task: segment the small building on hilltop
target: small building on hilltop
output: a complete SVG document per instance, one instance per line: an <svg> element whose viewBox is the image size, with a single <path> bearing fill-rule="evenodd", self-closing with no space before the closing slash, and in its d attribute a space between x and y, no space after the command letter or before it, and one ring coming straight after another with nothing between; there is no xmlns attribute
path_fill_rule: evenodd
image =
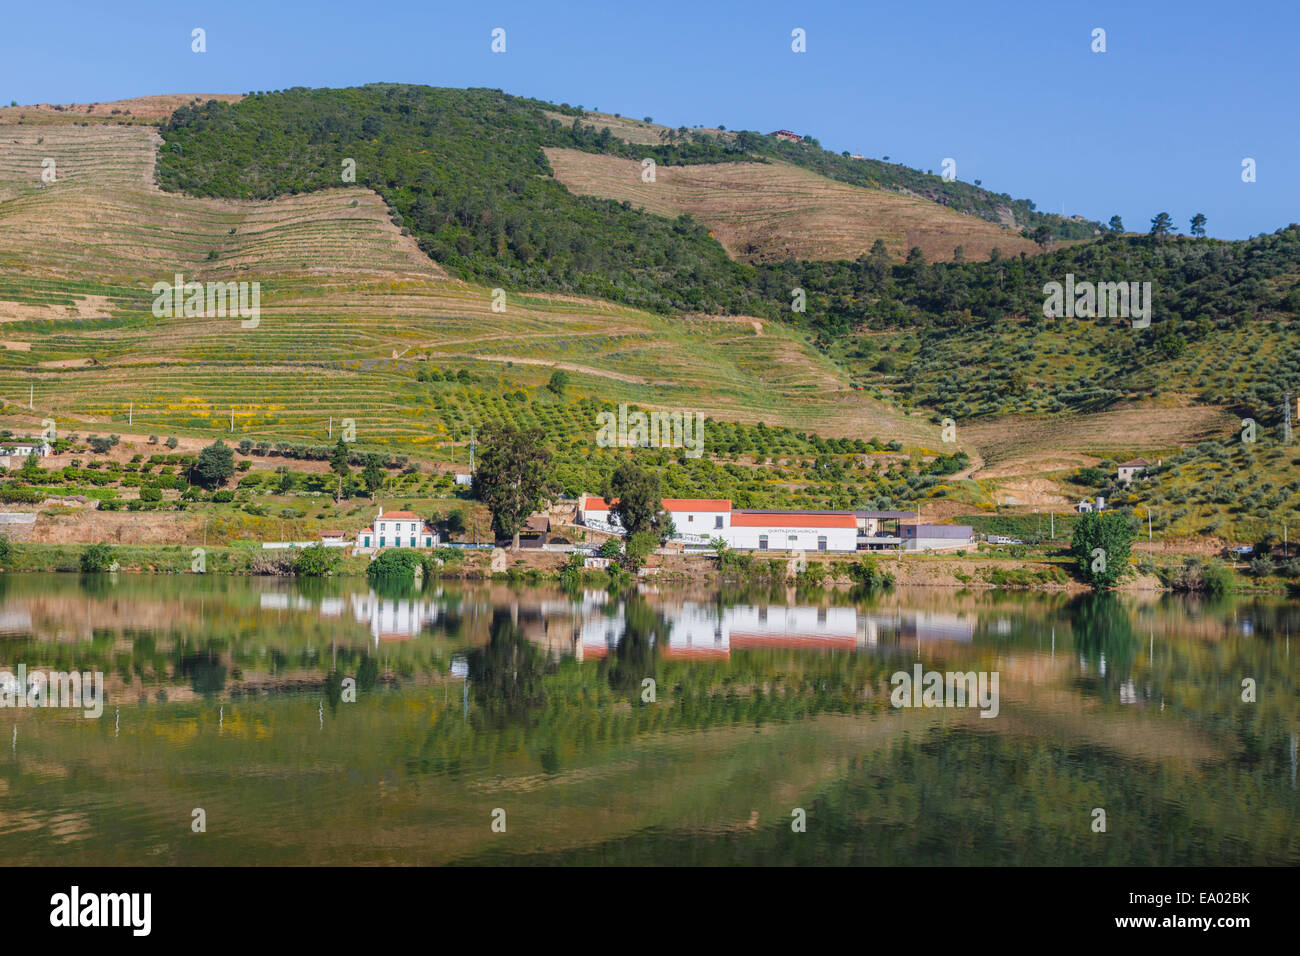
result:
<svg viewBox="0 0 1300 956"><path fill-rule="evenodd" d="M802 136L786 129L780 129L769 134L780 140L799 143L803 140Z"/></svg>
<svg viewBox="0 0 1300 956"><path fill-rule="evenodd" d="M1144 458L1136 458L1118 465L1117 478L1118 483L1126 485L1131 483L1134 478L1144 473L1152 464Z"/></svg>

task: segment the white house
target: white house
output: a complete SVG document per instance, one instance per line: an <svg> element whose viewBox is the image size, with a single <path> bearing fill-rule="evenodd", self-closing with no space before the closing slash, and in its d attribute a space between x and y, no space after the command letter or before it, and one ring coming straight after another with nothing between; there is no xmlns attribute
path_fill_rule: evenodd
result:
<svg viewBox="0 0 1300 956"><path fill-rule="evenodd" d="M726 537L732 512L731 501L724 499L684 499L664 498L662 503L672 520L677 533L670 540L684 543L707 544L712 537ZM610 514L611 502L595 496L583 496L579 501L579 517L583 525L600 530L622 534L623 530L617 514Z"/></svg>
<svg viewBox="0 0 1300 956"><path fill-rule="evenodd" d="M421 549L429 549L439 546L439 536L431 526L416 514L405 511L394 511L385 513L381 507L372 527L363 528L357 534L356 551L370 552L389 547L403 547Z"/></svg>
<svg viewBox="0 0 1300 956"><path fill-rule="evenodd" d="M40 457L48 457L51 453L51 445L44 439L26 439L22 440L0 440L0 467L8 468L18 463L20 459L33 455Z"/></svg>
<svg viewBox="0 0 1300 956"><path fill-rule="evenodd" d="M850 512L752 511L734 511L730 517L730 533L723 535L730 547L741 550L772 551L820 551L853 552L857 550L858 524L855 514Z"/></svg>
<svg viewBox="0 0 1300 956"><path fill-rule="evenodd" d="M1118 465L1117 478L1118 483L1127 485L1136 477L1144 473L1152 464L1144 458L1137 458Z"/></svg>

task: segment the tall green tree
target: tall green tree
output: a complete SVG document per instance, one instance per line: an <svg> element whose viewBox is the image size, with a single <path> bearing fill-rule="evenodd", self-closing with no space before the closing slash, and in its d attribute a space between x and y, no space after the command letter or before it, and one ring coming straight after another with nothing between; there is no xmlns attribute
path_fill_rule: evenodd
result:
<svg viewBox="0 0 1300 956"><path fill-rule="evenodd" d="M368 493L372 495L381 487L386 476L380 462L379 455L369 455L362 473L361 480Z"/></svg>
<svg viewBox="0 0 1300 956"><path fill-rule="evenodd" d="M611 509L618 517L629 538L643 532L650 532L659 537L667 528L670 518L663 510L661 486L659 474L643 467L630 460L624 460L618 464L607 480L603 492L608 501L618 500Z"/></svg>
<svg viewBox="0 0 1300 956"><path fill-rule="evenodd" d="M213 444L202 449L193 468L194 482L209 488L220 486L235 473L233 450L219 440Z"/></svg>
<svg viewBox="0 0 1300 956"><path fill-rule="evenodd" d="M502 423L494 423L484 429L479 445L479 457L473 481L473 494L486 505L491 513L494 532L501 537L512 538L512 549L518 549L519 534L529 516L543 507L555 490L551 472L551 451L543 445L544 433L540 427L525 429Z"/></svg>
<svg viewBox="0 0 1300 956"><path fill-rule="evenodd" d="M1172 232L1173 221L1167 212L1159 212L1151 221L1150 235L1158 239L1163 240L1169 236Z"/></svg>
<svg viewBox="0 0 1300 956"><path fill-rule="evenodd" d="M1206 233L1205 226L1207 220L1204 214L1199 212L1191 218L1190 225L1190 234L1199 238L1204 237Z"/></svg>
<svg viewBox="0 0 1300 956"><path fill-rule="evenodd" d="M332 451L330 457L330 464L331 470L341 477L348 477L351 473L349 462L350 454L347 442L340 439Z"/></svg>
<svg viewBox="0 0 1300 956"><path fill-rule="evenodd" d="M550 391L558 397L563 397L565 391L570 381L570 377L567 371L561 370L556 370L551 375L546 387Z"/></svg>
<svg viewBox="0 0 1300 956"><path fill-rule="evenodd" d="M1108 227L1111 233L1120 234L1124 232L1124 228L1122 220L1119 215L1114 215L1109 219Z"/></svg>
<svg viewBox="0 0 1300 956"><path fill-rule="evenodd" d="M1082 578L1100 590L1108 590L1121 581L1127 571L1134 532L1127 517L1117 512L1110 511L1101 513L1089 513L1082 515L1075 525L1071 546L1071 554Z"/></svg>

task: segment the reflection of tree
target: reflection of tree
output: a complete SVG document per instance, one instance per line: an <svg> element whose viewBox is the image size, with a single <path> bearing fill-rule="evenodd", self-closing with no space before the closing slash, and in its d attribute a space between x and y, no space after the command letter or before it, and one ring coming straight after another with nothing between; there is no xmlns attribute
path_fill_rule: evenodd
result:
<svg viewBox="0 0 1300 956"><path fill-rule="evenodd" d="M361 661L357 669L357 688L359 692L372 690L378 683L379 666L376 658L366 655Z"/></svg>
<svg viewBox="0 0 1300 956"><path fill-rule="evenodd" d="M193 654L181 655L177 663L177 676L188 677L194 692L208 698L216 696L224 690L227 676L227 669L219 653L214 648L210 647L206 650Z"/></svg>
<svg viewBox="0 0 1300 956"><path fill-rule="evenodd" d="M338 705L341 701L343 676L341 672L336 670L328 672L325 678L323 689L326 701L329 705L332 714L337 712Z"/></svg>
<svg viewBox="0 0 1300 956"><path fill-rule="evenodd" d="M657 646L668 641L669 625L662 614L649 605L642 597L633 595L624 604L624 630L612 655L602 662L610 688L619 692L630 692L637 701L642 679L656 675Z"/></svg>
<svg viewBox="0 0 1300 956"><path fill-rule="evenodd" d="M544 705L546 695L542 685L547 662L543 650L525 638L519 628L512 623L507 609L498 609L493 614L488 645L471 651L468 657L469 677L479 714L488 725L494 727L526 723L531 713Z"/></svg>
<svg viewBox="0 0 1300 956"><path fill-rule="evenodd" d="M82 574L77 577L80 588L88 595L97 597L107 595L114 587L116 583L109 574Z"/></svg>
<svg viewBox="0 0 1300 956"><path fill-rule="evenodd" d="M1073 621L1074 644L1091 666L1099 667L1103 655L1106 663L1106 677L1108 681L1126 679L1130 674L1138 646L1128 611L1118 597L1111 593L1099 592L1080 596L1072 605L1069 611Z"/></svg>

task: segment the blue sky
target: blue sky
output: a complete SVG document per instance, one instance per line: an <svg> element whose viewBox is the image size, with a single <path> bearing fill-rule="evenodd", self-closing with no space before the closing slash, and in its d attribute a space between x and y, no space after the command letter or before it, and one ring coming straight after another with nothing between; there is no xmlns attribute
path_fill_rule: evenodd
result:
<svg viewBox="0 0 1300 956"><path fill-rule="evenodd" d="M1189 0L927 3L875 0L840 3L572 0L557 3L320 2L227 0L202 3L67 0L59 5L8 4L0 37L0 100L23 103L102 101L156 93L211 93L393 81L457 87L481 86L679 125L717 125L768 131L782 127L817 136L822 145L938 171L945 156L956 159L958 178L1036 201L1038 208L1104 220L1118 212L1130 230L1144 229L1158 211L1168 211L1183 233L1194 212L1206 213L1210 235L1239 239L1300 221L1300 194L1297 71L1300 4L1271 0L1242 4ZM207 53L190 52L192 28L206 29ZM507 53L490 52L492 28L506 29ZM1257 160L1257 182L1241 182L1242 158ZM791 30L806 30L807 53L791 52ZM1105 28L1107 52L1092 53L1092 30Z"/></svg>

